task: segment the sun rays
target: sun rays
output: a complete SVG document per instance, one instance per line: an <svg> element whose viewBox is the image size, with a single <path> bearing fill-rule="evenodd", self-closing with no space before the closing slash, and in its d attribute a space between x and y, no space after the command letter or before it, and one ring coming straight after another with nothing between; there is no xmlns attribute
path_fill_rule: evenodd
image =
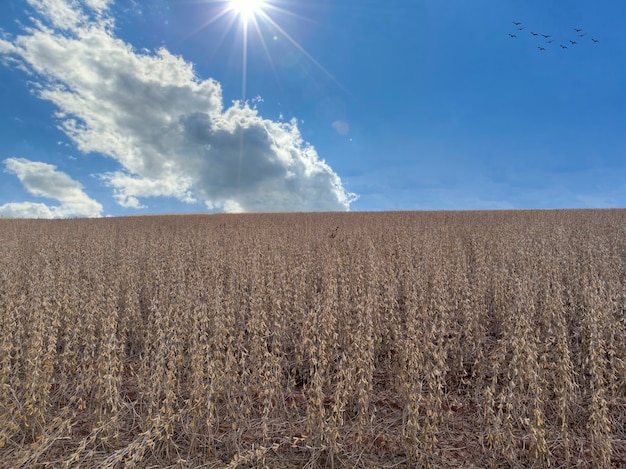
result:
<svg viewBox="0 0 626 469"><path fill-rule="evenodd" d="M235 30L240 37L242 46L241 55L242 76L241 81L241 101L245 102L247 98L249 50L252 41L258 41L272 69L274 76L279 80L276 68L276 60L272 55L268 44L281 38L286 40L302 57L320 71L337 86L345 92L350 94L348 90L286 30L285 21L312 21L309 19L277 4L280 0L204 0L198 3L222 4L223 6L214 11L200 29L210 27L223 28L220 40L217 44L218 49L228 34Z"/></svg>

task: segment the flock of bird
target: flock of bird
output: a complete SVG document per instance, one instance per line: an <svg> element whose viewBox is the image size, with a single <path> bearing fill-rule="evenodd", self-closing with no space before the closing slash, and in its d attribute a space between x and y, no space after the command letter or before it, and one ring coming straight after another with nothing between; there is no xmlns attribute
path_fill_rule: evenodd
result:
<svg viewBox="0 0 626 469"><path fill-rule="evenodd" d="M546 44L552 44L554 41L551 35L541 34L533 31L529 31L531 35L538 38L542 37L545 40L544 45L539 45L538 48L541 51L546 51ZM573 28L573 30L576 34L578 38L578 41L582 40L588 35L582 31L584 29L577 28ZM564 44L559 44L561 49L568 49L568 45L566 45L569 41L569 46L573 46L578 45L577 39L576 41L571 39ZM523 31L527 29L522 22L513 21L513 24L517 27L517 31ZM519 33L509 33L509 37L513 39L517 38ZM595 44L601 42L595 38L591 38L591 41Z"/></svg>

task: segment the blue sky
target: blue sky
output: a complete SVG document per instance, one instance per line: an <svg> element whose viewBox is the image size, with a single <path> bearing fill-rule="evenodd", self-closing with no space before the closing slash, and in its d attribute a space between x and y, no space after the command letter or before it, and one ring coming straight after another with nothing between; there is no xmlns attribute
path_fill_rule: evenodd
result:
<svg viewBox="0 0 626 469"><path fill-rule="evenodd" d="M0 12L0 216L63 217L214 211L404 210L609 207L626 207L626 3L613 1L551 0L502 1L498 0L396 0L266 0L251 11L227 0L2 0Z"/></svg>

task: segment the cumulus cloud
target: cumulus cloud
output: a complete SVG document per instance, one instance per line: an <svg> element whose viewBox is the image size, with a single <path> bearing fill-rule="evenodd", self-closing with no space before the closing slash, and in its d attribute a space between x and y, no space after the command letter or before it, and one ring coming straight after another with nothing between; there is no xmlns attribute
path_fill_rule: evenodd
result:
<svg viewBox="0 0 626 469"><path fill-rule="evenodd" d="M1 39L0 40L0 54L9 54L17 52L16 48L9 42L5 40Z"/></svg>
<svg viewBox="0 0 626 469"><path fill-rule="evenodd" d="M89 21L89 13L94 13L100 17L108 8L112 0L84 0L80 2L73 0L27 0L28 4L36 10L42 18L46 19L53 27L63 30L75 30Z"/></svg>
<svg viewBox="0 0 626 469"><path fill-rule="evenodd" d="M341 179L317 153L314 147L303 140L296 122L277 122L264 118L246 103L235 102L225 109L220 84L211 79L201 79L194 73L193 65L163 49L150 53L140 53L113 35L110 21L85 20L86 6L103 16L110 0L72 0L28 0L55 26L51 29L40 25L13 39L0 45L0 54L11 57L40 78L39 97L54 103L58 108L59 127L71 138L82 152L96 152L115 159L120 165L119 170L101 176L121 206L140 208L148 197L167 196L186 202L203 202L207 208L231 211L280 211L347 210L355 196L344 189ZM72 35L61 34L60 29L73 29ZM65 14L68 8L77 14Z"/></svg>
<svg viewBox="0 0 626 469"><path fill-rule="evenodd" d="M102 215L103 206L88 196L83 190L83 186L65 173L57 170L54 165L39 162L35 162L22 158L9 158L4 160L5 171L16 175L26 190L32 195L56 200L61 203L56 206L49 206L43 203L24 202L8 203L0 206L0 215L12 217L47 218L88 217L98 217Z"/></svg>

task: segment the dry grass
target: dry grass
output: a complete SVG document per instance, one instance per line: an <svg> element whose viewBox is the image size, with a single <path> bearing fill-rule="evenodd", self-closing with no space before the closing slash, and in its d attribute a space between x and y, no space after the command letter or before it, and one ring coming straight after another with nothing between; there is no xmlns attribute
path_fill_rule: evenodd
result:
<svg viewBox="0 0 626 469"><path fill-rule="evenodd" d="M310 467L626 467L626 210L559 211L210 215L52 221L0 220L0 467L177 467L181 468Z"/></svg>

